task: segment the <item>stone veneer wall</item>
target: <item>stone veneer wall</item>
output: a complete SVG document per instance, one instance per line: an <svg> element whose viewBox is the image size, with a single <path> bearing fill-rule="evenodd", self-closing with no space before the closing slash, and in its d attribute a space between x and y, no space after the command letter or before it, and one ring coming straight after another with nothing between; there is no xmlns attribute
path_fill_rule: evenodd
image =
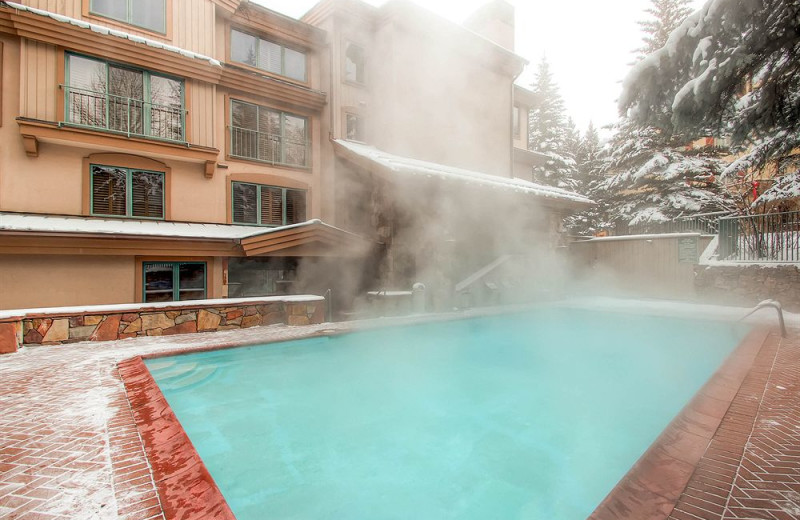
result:
<svg viewBox="0 0 800 520"><path fill-rule="evenodd" d="M55 308L20 312L20 315L14 316L14 311L4 311L5 317L0 317L0 353L14 352L22 345L61 344L82 341L107 341L144 336L156 336L225 330L283 323L289 325L305 325L324 322L325 302L321 297L309 296L286 299L273 298L231 300L229 304L225 300L204 301L205 304L188 302L152 305L101 306L89 307L79 311Z"/></svg>
<svg viewBox="0 0 800 520"><path fill-rule="evenodd" d="M769 266L751 265L696 265L695 270L695 286L697 294L703 299L750 306L766 299L774 299L780 302L786 311L800 312L800 266L784 265Z"/></svg>

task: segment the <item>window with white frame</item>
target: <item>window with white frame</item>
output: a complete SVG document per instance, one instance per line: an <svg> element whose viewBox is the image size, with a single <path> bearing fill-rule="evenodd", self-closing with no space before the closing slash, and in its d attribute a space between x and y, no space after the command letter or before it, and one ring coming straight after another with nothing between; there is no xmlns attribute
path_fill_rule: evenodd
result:
<svg viewBox="0 0 800 520"><path fill-rule="evenodd" d="M239 224L249 224L273 226L278 226L304 222L306 218L306 191L266 185L241 182L232 182L232 222Z"/></svg>
<svg viewBox="0 0 800 520"><path fill-rule="evenodd" d="M306 53L258 37L232 28L230 42L230 55L231 61L241 63L264 70L268 72L284 76L301 81L306 81Z"/></svg>
<svg viewBox="0 0 800 520"><path fill-rule="evenodd" d="M150 171L121 167L90 164L91 202L91 215L130 217L152 219L165 219L164 172Z"/></svg>
<svg viewBox="0 0 800 520"><path fill-rule="evenodd" d="M116 20L132 25L163 34L166 34L166 14L167 0L90 0L90 13Z"/></svg>
<svg viewBox="0 0 800 520"><path fill-rule="evenodd" d="M365 142L365 136L364 123L362 117L357 114L351 113L345 113L345 121L346 139L354 141Z"/></svg>

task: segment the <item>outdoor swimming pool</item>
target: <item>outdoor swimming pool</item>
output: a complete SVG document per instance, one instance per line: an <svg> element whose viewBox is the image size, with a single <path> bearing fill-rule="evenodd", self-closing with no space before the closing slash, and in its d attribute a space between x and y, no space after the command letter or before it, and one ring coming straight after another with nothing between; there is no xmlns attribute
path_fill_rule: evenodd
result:
<svg viewBox="0 0 800 520"><path fill-rule="evenodd" d="M744 336L746 330L724 323L550 308L516 314L370 330L341 335L147 360L147 365L238 519L291 518L405 519L488 518L579 519L586 518Z"/></svg>

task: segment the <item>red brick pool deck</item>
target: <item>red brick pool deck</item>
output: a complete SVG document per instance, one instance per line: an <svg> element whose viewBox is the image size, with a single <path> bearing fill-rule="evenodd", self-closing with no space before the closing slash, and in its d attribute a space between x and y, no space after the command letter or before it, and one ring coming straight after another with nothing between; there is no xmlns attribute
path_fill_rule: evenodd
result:
<svg viewBox="0 0 800 520"><path fill-rule="evenodd" d="M30 348L0 358L0 518L5 520L94 519L151 520L230 518L214 499L212 482L184 448L178 431L157 428L157 443L164 447L159 455L146 456L143 440L155 432L137 429L136 416L141 421L141 402L126 393L117 363L138 356L295 338L331 330L345 330L346 325L321 325L301 327L278 326L207 334ZM787 340L774 333L752 334L744 356L729 358L725 374L718 372L595 512L592 518L668 518L672 520L719 519L800 519L800 331L794 329ZM184 483L183 496L164 496L170 480ZM172 412L149 407L154 420ZM176 465L167 477L158 467ZM137 381L135 370L127 382Z"/></svg>

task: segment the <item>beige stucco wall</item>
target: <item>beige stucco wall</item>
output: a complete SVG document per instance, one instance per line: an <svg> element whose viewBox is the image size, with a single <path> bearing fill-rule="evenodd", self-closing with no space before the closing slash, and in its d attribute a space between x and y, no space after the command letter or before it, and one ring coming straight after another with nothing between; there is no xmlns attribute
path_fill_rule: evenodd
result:
<svg viewBox="0 0 800 520"><path fill-rule="evenodd" d="M375 37L371 76L375 79L374 92L380 92L380 98L370 105L374 142L379 148L397 154L503 176L511 175L511 135L512 77L499 72L494 53L470 53L435 33L409 30L399 23L389 21L379 27Z"/></svg>
<svg viewBox="0 0 800 520"><path fill-rule="evenodd" d="M135 268L134 257L112 256L62 256L40 255L0 255L0 309L25 308L76 305L134 303Z"/></svg>

